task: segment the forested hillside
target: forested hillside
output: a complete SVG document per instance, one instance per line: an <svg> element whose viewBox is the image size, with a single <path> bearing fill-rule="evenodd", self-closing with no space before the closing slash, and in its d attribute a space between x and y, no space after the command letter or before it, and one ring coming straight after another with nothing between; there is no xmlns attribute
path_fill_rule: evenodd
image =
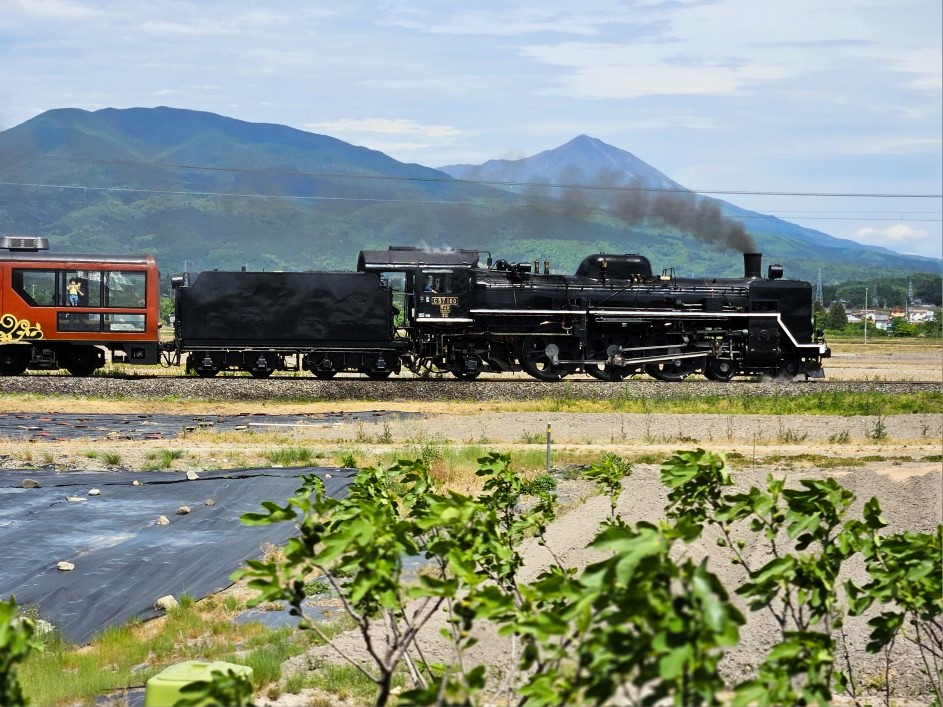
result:
<svg viewBox="0 0 943 707"><path fill-rule="evenodd" d="M754 247L765 253L765 261L783 263L787 277L815 278L819 267L827 271L829 284L863 276L876 277L922 271L939 272L940 261L857 245L771 219L741 223L731 205L679 191L647 197L630 189L612 190L607 198L586 198L586 190L511 189L457 180L442 171L396 161L386 155L332 138L271 124L253 124L208 113L168 108L87 111L55 109L0 134L0 234L35 234L48 236L55 251L148 252L157 256L165 275L187 268L351 269L361 249L384 249L389 244L483 249L507 260L549 260L555 271L570 271L590 252L637 252L649 256L656 270L671 268L686 275L721 276L742 273L741 250ZM630 184L639 174L617 175L609 171L614 184Z"/></svg>

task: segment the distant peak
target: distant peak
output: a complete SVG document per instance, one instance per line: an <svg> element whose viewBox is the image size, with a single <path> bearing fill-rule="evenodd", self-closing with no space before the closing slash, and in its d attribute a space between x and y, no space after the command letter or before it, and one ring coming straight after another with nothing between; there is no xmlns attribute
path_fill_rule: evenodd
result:
<svg viewBox="0 0 943 707"><path fill-rule="evenodd" d="M571 145L588 144L596 145L605 144L600 140L585 134L581 134L571 140L567 144Z"/></svg>

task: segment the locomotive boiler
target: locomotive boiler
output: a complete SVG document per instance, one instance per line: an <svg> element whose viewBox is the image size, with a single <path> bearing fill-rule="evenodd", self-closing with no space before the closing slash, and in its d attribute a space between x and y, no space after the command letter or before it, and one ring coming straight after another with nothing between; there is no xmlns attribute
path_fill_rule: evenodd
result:
<svg viewBox="0 0 943 707"><path fill-rule="evenodd" d="M821 361L831 353L813 329L811 284L783 279L783 267L771 264L765 279L761 274L761 254L745 253L743 278L679 278L669 269L655 277L648 259L640 255L595 254L584 259L574 275L551 274L547 263L509 263L502 260L480 264L477 250L440 253L398 247L383 251L362 251L357 269L385 277L399 273L402 287L397 298L406 314L402 336L410 341L409 367L415 371L444 370L460 378L474 378L482 372L524 371L536 379L553 381L579 371L604 380L619 380L640 371L662 380L680 380L698 371L713 380L726 381L737 375L754 375L822 377Z"/></svg>

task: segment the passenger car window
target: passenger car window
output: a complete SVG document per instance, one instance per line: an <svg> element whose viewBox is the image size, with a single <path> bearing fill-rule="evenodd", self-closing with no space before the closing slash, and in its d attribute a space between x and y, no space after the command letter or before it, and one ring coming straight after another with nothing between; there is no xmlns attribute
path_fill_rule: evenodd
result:
<svg viewBox="0 0 943 707"><path fill-rule="evenodd" d="M126 313L124 314L106 314L104 320L105 330L114 332L118 331L143 332L146 330L146 322L144 314L136 314Z"/></svg>
<svg viewBox="0 0 943 707"><path fill-rule="evenodd" d="M113 271L105 273L105 306L112 307L144 308L146 304L146 273L129 271Z"/></svg>
<svg viewBox="0 0 943 707"><path fill-rule="evenodd" d="M71 332L96 332L101 331L101 315L96 313L80 312L71 312L64 310L60 310L57 315L57 330Z"/></svg>
<svg viewBox="0 0 943 707"><path fill-rule="evenodd" d="M12 274L12 282L13 288L25 302L31 306L52 306L56 304L55 298L56 290L55 286L56 272L51 270L13 269Z"/></svg>
<svg viewBox="0 0 943 707"><path fill-rule="evenodd" d="M66 306L97 307L101 305L101 282L103 273L99 271L61 271L60 292L63 300L61 304Z"/></svg>

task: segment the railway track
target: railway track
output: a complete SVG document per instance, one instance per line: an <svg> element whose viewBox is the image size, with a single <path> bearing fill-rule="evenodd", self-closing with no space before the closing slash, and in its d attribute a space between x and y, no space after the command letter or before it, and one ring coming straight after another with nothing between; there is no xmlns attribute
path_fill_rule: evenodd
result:
<svg viewBox="0 0 943 707"><path fill-rule="evenodd" d="M884 392L893 394L942 391L942 381L783 381L779 380L763 381L736 380L728 383L712 382L699 377L679 382L667 382L643 379L615 383L575 377L559 382L545 382L532 379L497 378L469 381L406 378L377 381L353 377L339 377L325 381L307 377L277 377L261 379L239 376L205 379L189 377L157 376L126 378L100 376L81 378L65 375L35 375L0 378L0 395L19 394L125 399L176 398L186 400L225 400L301 402L315 400L353 400L411 402L460 400L469 401L531 400L552 397L575 399L655 399L750 395L757 396L797 396L830 392Z"/></svg>

